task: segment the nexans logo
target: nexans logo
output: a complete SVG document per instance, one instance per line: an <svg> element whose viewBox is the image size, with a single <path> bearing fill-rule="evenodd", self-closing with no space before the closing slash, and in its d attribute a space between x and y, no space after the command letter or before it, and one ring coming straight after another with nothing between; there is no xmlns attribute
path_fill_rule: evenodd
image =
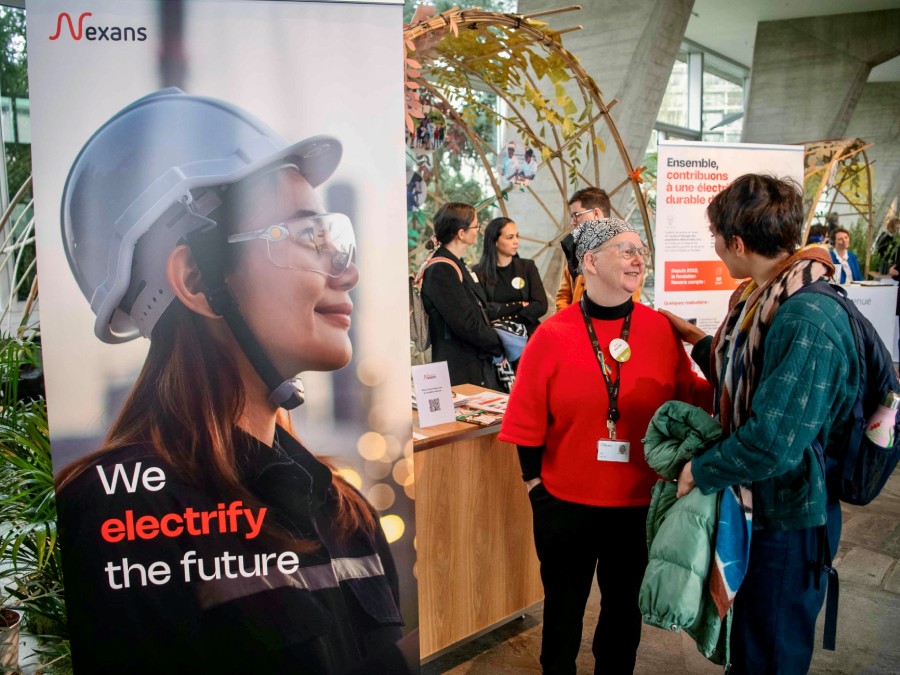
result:
<svg viewBox="0 0 900 675"><path fill-rule="evenodd" d="M67 31L73 40L80 41L84 38L89 41L112 41L116 42L137 41L145 41L147 37L147 27L85 25L85 19L93 16L91 12L82 12L77 19L77 29L71 15L67 12L63 12L58 15L55 33L48 38L52 41L59 40Z"/></svg>

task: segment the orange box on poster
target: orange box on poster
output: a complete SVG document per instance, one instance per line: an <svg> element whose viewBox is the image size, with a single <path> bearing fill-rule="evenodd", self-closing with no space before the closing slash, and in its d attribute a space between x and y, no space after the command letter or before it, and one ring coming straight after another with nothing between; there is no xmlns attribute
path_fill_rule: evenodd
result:
<svg viewBox="0 0 900 675"><path fill-rule="evenodd" d="M665 263L664 267L665 291L670 292L688 291L733 290L739 285L740 281L733 279L728 273L726 266L720 261L670 261Z"/></svg>

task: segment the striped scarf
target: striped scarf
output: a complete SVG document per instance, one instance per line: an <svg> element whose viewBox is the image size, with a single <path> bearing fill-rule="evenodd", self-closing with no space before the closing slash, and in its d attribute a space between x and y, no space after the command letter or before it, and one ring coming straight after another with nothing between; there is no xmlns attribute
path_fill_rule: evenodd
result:
<svg viewBox="0 0 900 675"><path fill-rule="evenodd" d="M715 403L715 413L727 435L749 419L751 398L757 387L762 369L764 339L778 309L794 292L820 278L833 275L834 269L829 254L821 247L813 245L799 250L780 264L771 279L761 287L751 280L743 283L732 296L728 315L716 334L713 344L713 362L714 382L720 382L719 396ZM719 507L715 548L708 582L711 594L721 619L726 617L747 570L752 530L752 488L748 485L735 485L723 491Z"/></svg>
<svg viewBox="0 0 900 675"><path fill-rule="evenodd" d="M727 435L749 419L751 399L757 387L762 367L764 340L779 307L798 289L824 277L831 277L835 272L828 252L820 246L812 245L800 249L780 264L771 279L761 287L751 279L740 285L731 298L727 317L716 333L712 346L714 381L719 383L719 396L715 403L715 413Z"/></svg>

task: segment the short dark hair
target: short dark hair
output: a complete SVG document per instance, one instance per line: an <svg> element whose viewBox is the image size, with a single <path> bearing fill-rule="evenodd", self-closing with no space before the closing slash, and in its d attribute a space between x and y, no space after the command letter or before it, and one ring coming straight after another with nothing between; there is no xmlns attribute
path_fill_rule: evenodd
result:
<svg viewBox="0 0 900 675"><path fill-rule="evenodd" d="M433 224L435 235L440 244L447 244L455 238L459 230L468 228L476 214L474 207L466 203L454 202L448 202L441 206L435 215Z"/></svg>
<svg viewBox="0 0 900 675"><path fill-rule="evenodd" d="M848 237L851 237L850 232L846 229L842 227L839 227L831 231L831 236L833 240L837 234L840 233L844 233L848 235Z"/></svg>
<svg viewBox="0 0 900 675"><path fill-rule="evenodd" d="M810 227L807 239L806 244L819 243L824 242L828 234L828 230L826 226L819 224Z"/></svg>
<svg viewBox="0 0 900 675"><path fill-rule="evenodd" d="M567 203L570 205L578 201L585 209L599 209L605 218L609 218L611 211L611 206L609 197L605 190L594 187L589 187L576 191Z"/></svg>
<svg viewBox="0 0 900 675"><path fill-rule="evenodd" d="M705 211L713 232L722 236L726 245L730 245L735 236L739 236L750 251L771 259L783 252L792 253L800 244L803 220L802 191L796 182L790 178L781 179L768 175L746 174L739 177L727 187L715 196Z"/></svg>

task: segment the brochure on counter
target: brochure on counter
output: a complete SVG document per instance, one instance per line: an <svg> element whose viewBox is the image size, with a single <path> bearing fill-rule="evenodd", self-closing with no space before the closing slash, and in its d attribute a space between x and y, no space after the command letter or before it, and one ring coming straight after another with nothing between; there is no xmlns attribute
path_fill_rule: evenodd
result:
<svg viewBox="0 0 900 675"><path fill-rule="evenodd" d="M481 426L489 426L501 423L508 403L508 395L496 392L484 392L467 397L457 416L457 420Z"/></svg>
<svg viewBox="0 0 900 675"><path fill-rule="evenodd" d="M464 404L468 408L500 414L504 414L506 411L509 395L493 391L489 391L473 395L468 397Z"/></svg>
<svg viewBox="0 0 900 675"><path fill-rule="evenodd" d="M503 418L502 414L486 412L479 410L462 409L455 419L458 421L481 426L489 426L501 423Z"/></svg>

